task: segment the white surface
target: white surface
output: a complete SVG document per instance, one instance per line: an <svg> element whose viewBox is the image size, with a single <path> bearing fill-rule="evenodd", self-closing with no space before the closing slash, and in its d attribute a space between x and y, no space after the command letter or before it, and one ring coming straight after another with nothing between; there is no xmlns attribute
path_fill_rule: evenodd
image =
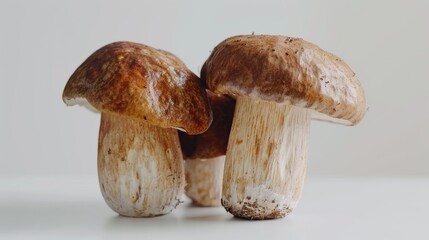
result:
<svg viewBox="0 0 429 240"><path fill-rule="evenodd" d="M61 98L62 91L70 75L96 49L112 41L125 40L140 42L171 51L180 57L191 69L197 73L213 47L226 37L238 34L262 33L279 34L302 37L343 58L357 74L365 89L370 110L361 124L355 127L345 127L324 123L312 123L309 151L309 174L324 174L365 175L370 174L429 175L429 144L427 138L429 134L429 83L427 73L429 66L429 13L429 0L369 0L355 1L333 0L267 0L261 1L239 0L235 1L223 0L206 1L196 0L173 1L151 0L140 1L132 0L116 1L84 0L68 1L46 0L0 0L0 175L35 174L94 174L96 170L96 157L99 116L79 107L66 107Z"/></svg>
<svg viewBox="0 0 429 240"><path fill-rule="evenodd" d="M429 239L429 233L427 229L429 225L429 178L314 178L308 179L301 202L291 215L281 220L251 221L235 219L221 208L196 208L187 201L179 206L173 213L161 217L146 219L135 219L118 216L107 207L100 194L96 177L66 177L4 178L0 179L0 239L172 239L197 240L222 239L316 239L320 240L327 239Z"/></svg>

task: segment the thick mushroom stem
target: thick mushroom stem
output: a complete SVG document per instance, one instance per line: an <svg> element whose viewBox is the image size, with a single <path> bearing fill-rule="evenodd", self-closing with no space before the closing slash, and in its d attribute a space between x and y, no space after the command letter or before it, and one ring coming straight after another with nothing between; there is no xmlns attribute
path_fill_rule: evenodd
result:
<svg viewBox="0 0 429 240"><path fill-rule="evenodd" d="M121 215L132 217L151 217L166 214L173 210L179 203L184 190L185 181L183 160L180 148L177 130L160 128L149 124L145 122L110 114L102 113L99 136L98 159L98 170L100 186L104 199L110 208Z"/></svg>
<svg viewBox="0 0 429 240"><path fill-rule="evenodd" d="M221 201L222 181L224 168L225 156L221 156L213 158L207 159L185 160L185 169L186 183L185 192L188 197L192 199L193 203L199 206L208 207L213 207L221 205Z"/></svg>
<svg viewBox="0 0 429 240"><path fill-rule="evenodd" d="M251 219L271 219L284 217L296 206L302 191L306 169L307 149L311 116L311 111L287 104L254 100L244 97L238 97L226 157L223 185L222 204L228 212L237 217Z"/></svg>

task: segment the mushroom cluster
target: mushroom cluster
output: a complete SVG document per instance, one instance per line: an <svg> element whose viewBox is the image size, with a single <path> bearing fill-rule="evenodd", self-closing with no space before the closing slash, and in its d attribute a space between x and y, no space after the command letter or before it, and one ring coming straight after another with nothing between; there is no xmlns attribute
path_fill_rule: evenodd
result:
<svg viewBox="0 0 429 240"><path fill-rule="evenodd" d="M279 36L253 34L228 38L215 47L201 69L200 79L186 67L184 63L171 53L141 44L128 42L117 42L104 46L91 55L71 76L64 90L63 101L68 105L81 105L101 114L98 151L98 169L101 192L108 206L121 215L135 217L150 217L168 213L178 205L184 192L197 206L222 206L236 217L251 219L270 219L284 217L296 207L302 192L306 170L307 152L311 119L317 119L351 126L359 123L366 113L366 103L363 90L355 74L343 60L302 39Z"/></svg>

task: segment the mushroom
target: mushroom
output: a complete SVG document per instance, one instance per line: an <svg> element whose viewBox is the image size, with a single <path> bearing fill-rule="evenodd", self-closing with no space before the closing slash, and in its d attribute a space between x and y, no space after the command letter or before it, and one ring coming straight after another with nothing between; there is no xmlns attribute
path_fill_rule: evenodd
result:
<svg viewBox="0 0 429 240"><path fill-rule="evenodd" d="M182 150L185 161L185 172L186 182L185 193L192 200L195 205L207 207L216 206L221 206L221 200L222 180L224 168L225 155L234 112L235 100L224 95L216 94L207 90L207 94L213 113L213 121L208 130L200 135L191 135L181 132L179 134Z"/></svg>
<svg viewBox="0 0 429 240"><path fill-rule="evenodd" d="M98 170L101 192L108 206L120 215L134 217L149 217L169 213L179 204L185 185L183 160L176 128L193 134L203 133L211 123L211 112L206 94L198 78L173 54L141 44L129 42L115 42L102 47L85 60L71 76L64 89L63 100L69 106L78 104L101 113L101 123L98 142Z"/></svg>
<svg viewBox="0 0 429 240"><path fill-rule="evenodd" d="M226 94L236 97L236 106L226 156L222 195L222 204L227 211L238 217L250 219L270 219L283 217L292 211L297 204L302 191L306 169L308 139L311 119L317 119L351 126L357 124L364 116L366 109L364 92L355 74L345 62L338 57L321 49L317 46L302 39L280 36L262 35L232 36L216 46L202 68L201 78L205 81L209 89L217 93Z"/></svg>

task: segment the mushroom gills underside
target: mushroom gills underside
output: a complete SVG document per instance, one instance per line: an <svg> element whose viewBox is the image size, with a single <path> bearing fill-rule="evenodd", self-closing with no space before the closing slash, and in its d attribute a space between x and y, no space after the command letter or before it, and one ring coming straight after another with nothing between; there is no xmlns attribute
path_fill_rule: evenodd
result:
<svg viewBox="0 0 429 240"><path fill-rule="evenodd" d="M87 109L91 111L92 112L97 113L99 112L95 107L91 105L85 97L78 97L74 98L63 98L64 101L67 106L71 106L78 105Z"/></svg>
<svg viewBox="0 0 429 240"><path fill-rule="evenodd" d="M319 121L332 123L336 124L349 126L353 124L352 123L351 121L339 118L335 118L317 111L315 110L308 110L311 111L311 116L312 120L316 120Z"/></svg>

